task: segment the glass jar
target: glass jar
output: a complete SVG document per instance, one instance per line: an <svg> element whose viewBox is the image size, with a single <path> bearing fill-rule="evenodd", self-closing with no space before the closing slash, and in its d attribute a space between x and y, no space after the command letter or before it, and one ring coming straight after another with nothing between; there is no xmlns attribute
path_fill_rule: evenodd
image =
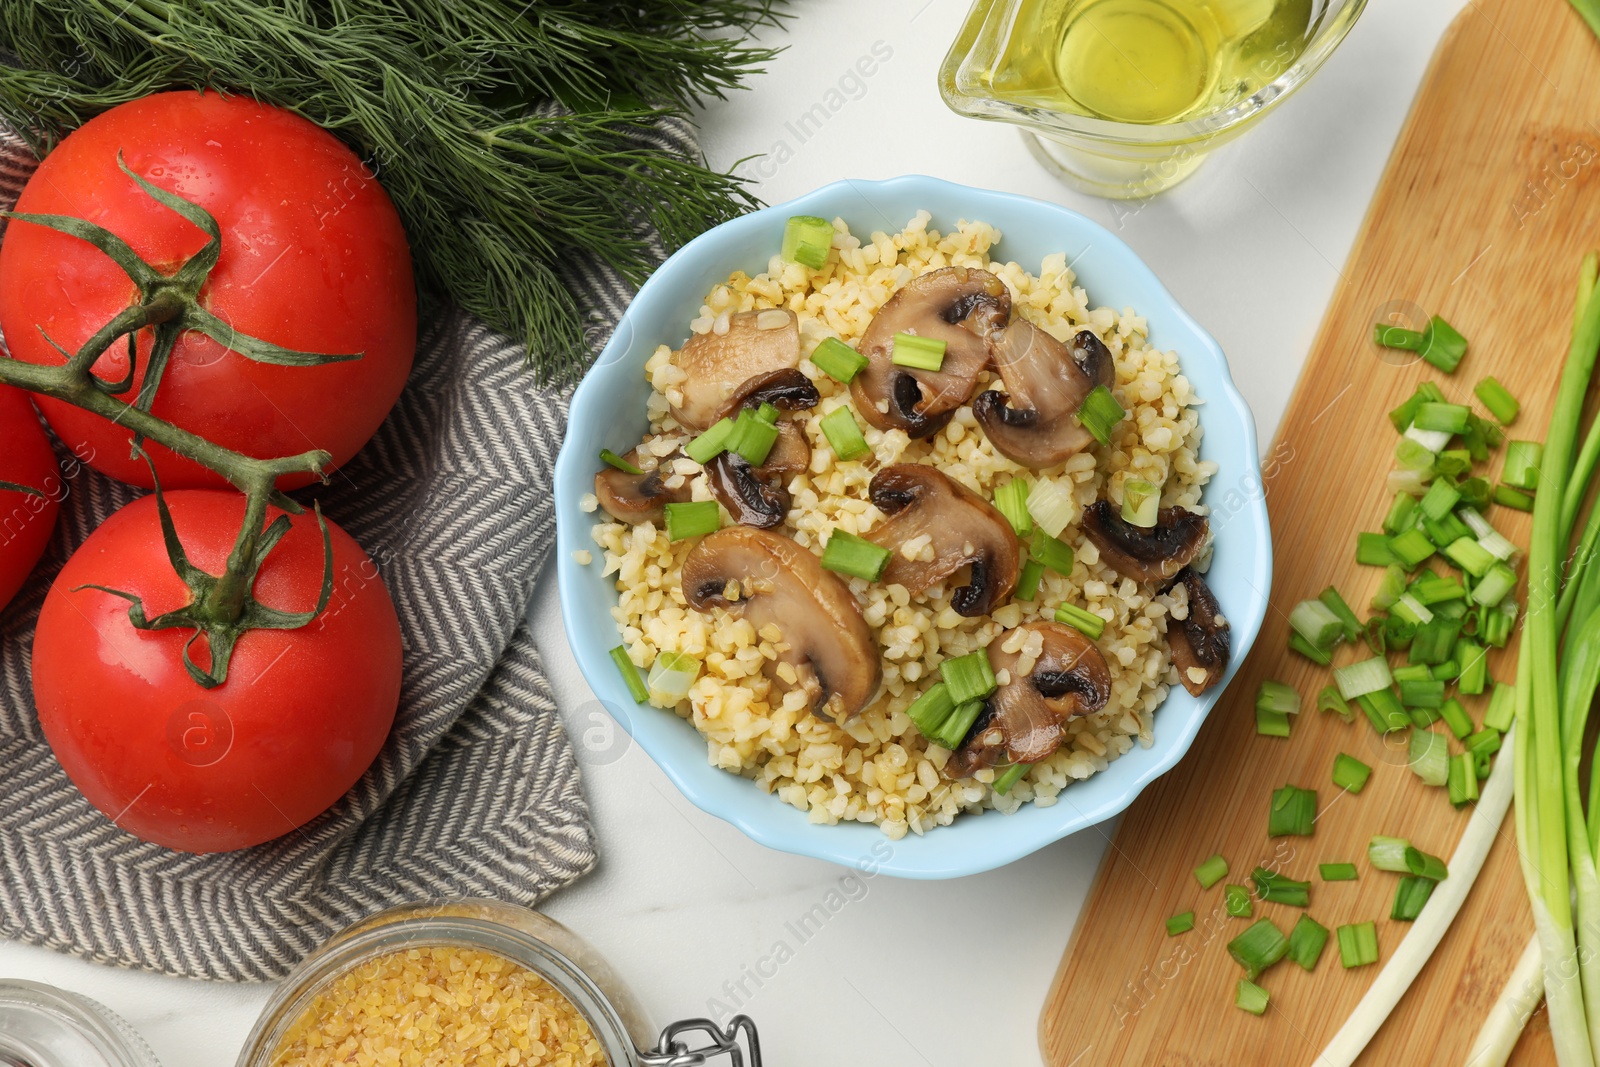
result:
<svg viewBox="0 0 1600 1067"><path fill-rule="evenodd" d="M0 981L0 1067L160 1067L155 1057L143 1040L117 1015L92 999L33 982L17 980Z"/></svg>
<svg viewBox="0 0 1600 1067"><path fill-rule="evenodd" d="M1114 199L1143 199L1173 186L1193 173L1212 150L1247 130L1318 70L1348 33L1365 7L1365 0L1316 0L1303 45L1291 61L1286 53L1266 55L1252 68L1262 84L1248 95L1209 111L1171 122L1126 122L1057 108L998 91L995 82L1014 49L1039 48L1037 41L1062 28L1044 23L1038 15L1045 0L976 0L939 72L940 94L951 109L970 117L1007 122L1021 126L1033 155L1053 173L1079 191Z"/></svg>
<svg viewBox="0 0 1600 1067"><path fill-rule="evenodd" d="M611 1067L699 1067L726 1055L729 1067L761 1067L758 1037L752 1020L739 1015L726 1029L707 1019L686 1020L657 1033L629 990L597 950L572 931L538 912L498 901L482 900L400 906L380 913L336 935L294 969L274 993L241 1051L236 1067L273 1067L273 1057L288 1030L304 1013L315 998L343 976L382 957L405 950L428 947L484 951L501 957L543 978L586 1018Z"/></svg>

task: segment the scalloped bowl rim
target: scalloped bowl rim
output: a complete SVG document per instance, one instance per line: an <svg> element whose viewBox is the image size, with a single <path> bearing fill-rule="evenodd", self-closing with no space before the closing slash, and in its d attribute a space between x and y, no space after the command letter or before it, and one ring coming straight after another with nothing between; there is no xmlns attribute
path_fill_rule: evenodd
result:
<svg viewBox="0 0 1600 1067"><path fill-rule="evenodd" d="M1265 614L1271 578L1271 538L1259 474L1259 455L1253 416L1231 378L1221 347L1177 302L1132 249L1102 226L1060 205L913 174L881 181L843 179L790 201L729 220L694 239L669 258L641 287L600 356L572 396L568 429L556 466L557 566L563 622L579 669L603 705L691 802L768 847L864 870L911 878L954 878L999 867L1121 813L1149 783L1176 764L1252 646ZM600 554L589 533L596 519L577 505L591 489L599 448L626 451L645 429L643 363L658 344L679 345L706 293L736 267L758 273L779 244L785 220L795 213L846 218L854 232L896 232L921 208L933 212L932 228L945 230L959 218L990 222L1003 233L996 250L1035 273L1044 253L1066 252L1093 306L1132 307L1148 321L1151 344L1177 350L1183 370L1201 399L1202 457L1220 465L1205 494L1218 535L1209 577L1232 627L1233 645L1224 683L1198 698L1175 686L1159 709L1152 748L1135 747L1088 779L1070 784L1051 806L1026 805L1013 815L962 813L952 824L892 841L872 824L822 825L744 778L710 765L703 737L674 713L635 704L607 652L617 644L614 583L572 558L582 548ZM619 407L638 418L618 418Z"/></svg>

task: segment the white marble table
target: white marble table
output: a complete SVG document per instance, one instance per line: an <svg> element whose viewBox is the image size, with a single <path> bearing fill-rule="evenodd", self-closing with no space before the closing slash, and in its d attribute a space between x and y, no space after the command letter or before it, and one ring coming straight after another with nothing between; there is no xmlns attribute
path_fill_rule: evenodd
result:
<svg viewBox="0 0 1600 1067"><path fill-rule="evenodd" d="M1085 831L1002 870L950 883L898 882L880 876L843 892L838 867L765 850L683 800L644 754L611 729L573 663L562 631L552 575L530 608L558 697L578 741L603 852L597 872L549 901L547 911L586 934L608 954L658 1020L705 1014L711 997L756 1016L772 1067L836 1062L925 1065L1035 1064L1037 1013L1106 843L1109 826ZM708 110L703 123L707 156L719 167L764 151L786 160L746 163L764 200L778 202L843 176L877 178L916 172L1060 201L1120 232L1224 347L1265 442L1270 439L1433 46L1465 0L1374 0L1344 46L1310 84L1252 134L1221 151L1189 182L1135 212L1068 192L1041 171L1011 128L961 119L943 108L934 75L968 0L806 0L785 31L765 34L787 50L745 91ZM102 968L36 948L0 943L0 976L32 978L80 991L115 1008L146 1036L166 1067L219 1067L231 1063L268 994L266 987L202 984ZM826 899L841 889L827 923L801 945L784 927ZM842 79L875 46L882 60L863 88ZM819 103L830 113L800 137L786 125ZM797 949L781 966L768 956L779 937Z"/></svg>

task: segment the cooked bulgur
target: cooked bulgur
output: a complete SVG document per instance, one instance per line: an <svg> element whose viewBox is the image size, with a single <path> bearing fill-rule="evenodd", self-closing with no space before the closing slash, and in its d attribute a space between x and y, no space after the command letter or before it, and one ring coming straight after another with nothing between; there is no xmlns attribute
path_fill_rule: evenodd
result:
<svg viewBox="0 0 1600 1067"><path fill-rule="evenodd" d="M385 955L338 977L317 997L285 1035L273 1060L274 1067L345 1067L353 1064L392 1067L601 1067L608 1062L589 1025L568 1000L536 974L494 953L450 947L423 947Z"/></svg>
<svg viewBox="0 0 1600 1067"><path fill-rule="evenodd" d="M1079 527L1082 509L1103 495L1120 504L1123 480L1136 477L1162 487L1161 504L1205 512L1200 493L1216 466L1197 457L1201 433L1195 397L1174 353L1148 346L1145 320L1131 309L1092 308L1062 253L1045 257L1037 275L989 256L1001 235L986 223L962 221L951 234L933 232L923 211L899 234L874 233L863 242L839 219L828 264L817 271L776 258L755 278L738 271L711 292L689 328L697 333L726 330L731 313L783 307L797 314L804 355L828 337L857 341L888 297L914 277L949 265L988 269L1009 285L1016 311L1062 341L1085 327L1100 337L1116 360L1114 395L1130 415L1115 428L1110 445L1074 455L1056 467L1029 472L992 448L967 405L932 439L913 441L902 431L862 427L872 453L860 461L837 461L818 423L850 399L850 391L803 358L800 369L817 385L822 403L797 415L813 448L810 468L789 481L792 506L778 531L818 553L831 528L864 534L884 518L867 494L874 471L897 462L928 462L985 498L1010 477L1048 478L1070 491L1078 512L1060 537L1077 553L1071 576L1047 572L1035 601L1006 603L987 616L965 619L951 608L952 580L912 597L904 587L848 579L882 648L883 692L858 718L842 726L813 716L788 664L763 669L779 655L782 631L688 608L679 574L693 539L672 543L656 525L601 521L592 532L621 596L613 612L633 663L648 669L662 651L686 652L705 663L687 698L670 706L706 737L711 764L749 778L822 824L849 820L879 824L891 838L948 824L961 812L1053 804L1069 782L1087 778L1138 743L1151 744L1155 712L1178 679L1164 639L1167 620L1187 617L1184 585L1159 595L1108 568ZM1099 645L1112 672L1112 698L1101 712L1071 720L1063 746L1002 796L991 788L994 769L953 783L940 775L950 752L925 740L903 710L935 680L942 660L980 649L1022 622L1047 617L1062 603L1079 605L1107 620ZM669 457L691 437L671 416L684 377L664 345L648 359L650 430L639 456ZM678 457L666 485L690 484L694 501L714 499L698 463ZM1017 643L1029 670L1025 631L1006 636Z"/></svg>

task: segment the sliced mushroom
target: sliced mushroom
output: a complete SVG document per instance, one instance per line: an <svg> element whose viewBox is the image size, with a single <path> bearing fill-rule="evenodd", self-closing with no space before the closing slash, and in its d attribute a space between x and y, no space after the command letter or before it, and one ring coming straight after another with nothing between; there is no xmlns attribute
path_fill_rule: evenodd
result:
<svg viewBox="0 0 1600 1067"><path fill-rule="evenodd" d="M1230 626L1222 615L1217 600L1202 577L1191 568L1185 568L1174 583L1185 585L1188 596L1188 611L1186 619L1168 621L1167 635L1173 661L1183 685L1192 695L1198 696L1221 681L1229 660L1231 645Z"/></svg>
<svg viewBox="0 0 1600 1067"><path fill-rule="evenodd" d="M952 754L944 770L950 778L969 777L980 769L1005 763L1036 763L1055 753L1065 738L1065 724L1068 719L1101 710L1110 699L1111 671L1094 642L1072 627L1042 621L1025 624L1022 629L1042 635L1043 649L1026 677L1018 671L1020 654L1002 651L1003 640L996 640L989 648L989 660L996 674L1006 670L1010 678L992 694L961 746Z"/></svg>
<svg viewBox="0 0 1600 1067"><path fill-rule="evenodd" d="M1177 507L1160 509L1154 527L1139 527L1125 521L1118 510L1107 500L1101 499L1086 508L1083 519L1083 530L1099 549L1102 558L1120 573L1139 581L1164 583L1172 579L1198 555L1205 545L1208 533L1208 522L1205 516Z"/></svg>
<svg viewBox="0 0 1600 1067"><path fill-rule="evenodd" d="M809 466L811 450L803 430L791 420L778 422L778 436L762 465L753 466L737 453L724 452L707 464L708 482L713 493L739 524L769 528L781 523L791 504L785 476ZM734 417L743 408L769 403L789 411L813 407L820 399L814 384L797 369L786 369L758 376L739 386L723 414Z"/></svg>
<svg viewBox="0 0 1600 1067"><path fill-rule="evenodd" d="M822 568L817 556L783 536L747 526L726 527L701 539L689 552L682 569L683 592L691 607L706 613L719 606L749 622L758 631L770 624L778 626L788 647L779 658L795 667L814 714L842 722L852 719L876 697L882 678L880 652L855 598L841 579Z"/></svg>
<svg viewBox="0 0 1600 1067"><path fill-rule="evenodd" d="M1017 578L1020 559L1018 541L1007 519L989 503L930 465L907 463L883 468L873 477L869 489L872 502L890 518L866 535L867 539L895 553L881 579L885 584L900 584L914 595L968 567L967 583L953 591L950 605L963 617L987 615L1011 593ZM901 551L906 542L927 535L932 559L908 559Z"/></svg>
<svg viewBox="0 0 1600 1067"><path fill-rule="evenodd" d="M1114 357L1094 333L1082 330L1066 345L1020 316L996 337L993 347L995 364L1006 390L981 393L973 402L973 412L993 446L1015 462L1034 469L1053 466L1096 442L1075 416L1086 398L1097 385L1110 386L1114 380Z"/></svg>
<svg viewBox="0 0 1600 1067"><path fill-rule="evenodd" d="M947 267L918 276L899 290L880 309L862 337L859 350L870 362L854 379L851 386L857 408L872 425L883 430L899 428L914 438L927 437L942 427L957 408L971 397L978 375L991 363L991 337L1007 324L1011 307L1010 292L1001 280L989 272L973 268ZM894 335L903 332L947 342L941 370L931 372L893 365Z"/></svg>
<svg viewBox="0 0 1600 1067"><path fill-rule="evenodd" d="M798 367L800 356L798 321L793 313L783 308L740 312L730 315L726 332L697 334L690 338L674 356L674 362L687 375L680 386L683 401L673 409L674 418L687 429L700 432L716 422L739 387L753 378L773 371Z"/></svg>
<svg viewBox="0 0 1600 1067"><path fill-rule="evenodd" d="M659 461L652 457L641 462L637 447L621 458L645 472L635 475L607 465L595 476L595 492L600 504L608 514L620 521L635 525L647 522L661 522L666 503L688 501L691 497L691 489L687 481L674 488L668 488L666 482L672 472L672 462L678 455L677 451ZM650 463L655 464L649 470L643 470Z"/></svg>

